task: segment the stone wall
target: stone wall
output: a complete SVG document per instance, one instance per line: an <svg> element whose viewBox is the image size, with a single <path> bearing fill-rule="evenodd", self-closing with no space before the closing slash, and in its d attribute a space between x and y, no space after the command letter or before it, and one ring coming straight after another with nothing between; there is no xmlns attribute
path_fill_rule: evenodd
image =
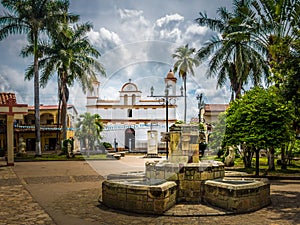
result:
<svg viewBox="0 0 300 225"><path fill-rule="evenodd" d="M102 203L109 207L126 211L133 212L149 214L161 214L169 209L175 205L176 203L177 190L175 182L167 182L157 185L138 185L130 184L125 182L113 180L107 180L102 183Z"/></svg>
<svg viewBox="0 0 300 225"><path fill-rule="evenodd" d="M198 202L202 199L203 186L203 182L210 179L215 179L224 177L225 173L223 163L214 161L203 161L199 163L194 163L180 164L164 162L162 163L146 163L146 177L151 180L152 179L157 179L171 181L175 181L178 185L178 202Z"/></svg>

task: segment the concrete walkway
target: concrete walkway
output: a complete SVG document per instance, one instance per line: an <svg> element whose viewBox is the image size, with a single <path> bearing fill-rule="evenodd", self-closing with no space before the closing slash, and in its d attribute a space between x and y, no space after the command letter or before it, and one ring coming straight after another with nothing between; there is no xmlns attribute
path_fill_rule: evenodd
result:
<svg viewBox="0 0 300 225"><path fill-rule="evenodd" d="M127 156L119 160L85 161L43 162L17 162L14 167L0 167L0 225L29 224L85 225L106 224L192 224L218 225L223 224L233 225L237 224L288 225L293 225L300 224L300 180L281 180L271 181L271 194L272 204L265 208L252 213L237 215L228 215L221 210L202 205L188 205L180 204L170 210L163 216L158 216L144 215L122 212L110 209L100 205L97 200L101 193L101 183L108 174L115 173L133 171L143 171L145 162L157 159L145 159L141 157Z"/></svg>

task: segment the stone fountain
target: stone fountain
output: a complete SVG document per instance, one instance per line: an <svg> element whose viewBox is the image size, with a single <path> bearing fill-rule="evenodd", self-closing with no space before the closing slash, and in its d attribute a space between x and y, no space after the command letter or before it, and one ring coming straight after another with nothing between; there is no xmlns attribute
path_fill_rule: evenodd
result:
<svg viewBox="0 0 300 225"><path fill-rule="evenodd" d="M257 210L270 204L270 185L267 179L243 178L225 177L225 171L224 164L217 161L199 160L199 138L198 127L195 125L178 125L170 127L170 133L165 133L163 138L169 140L169 160L158 162L160 161L147 162L145 165L145 172L114 174L108 176L106 181L102 182L102 197L101 202L108 207L126 211L150 214L162 214L175 205L182 202L191 203L203 203L210 204L235 213L243 213Z"/></svg>

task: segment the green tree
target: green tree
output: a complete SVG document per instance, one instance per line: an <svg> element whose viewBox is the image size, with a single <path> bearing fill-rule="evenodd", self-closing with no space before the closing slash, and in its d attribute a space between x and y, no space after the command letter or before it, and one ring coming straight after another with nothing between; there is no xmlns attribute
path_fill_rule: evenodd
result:
<svg viewBox="0 0 300 225"><path fill-rule="evenodd" d="M293 113L289 104L282 104L281 96L276 93L273 88L265 89L258 87L256 87L246 93L242 98L231 103L230 107L226 110L226 127L225 138L227 146L244 144L256 152L256 175L258 175L259 167L259 159L258 154L260 149L269 149L270 153L274 153L274 149L281 147L290 141L290 137L293 136L292 126ZM270 169L274 169L274 162L270 162ZM272 161L273 157L270 158Z"/></svg>
<svg viewBox="0 0 300 225"><path fill-rule="evenodd" d="M76 124L77 129L75 133L75 134L84 146L89 150L93 150L95 147L95 145L100 144L100 140L102 139L101 134L104 128L104 126L101 120L101 118L99 114L92 114L88 112L85 113L80 115L78 121L77 126Z"/></svg>
<svg viewBox="0 0 300 225"><path fill-rule="evenodd" d="M91 45L87 38L86 33L92 28L91 24L87 23L80 25L75 25L71 28L67 23L60 26L50 34L52 42L48 45L41 45L40 50L43 55L39 62L40 68L42 68L41 77L41 85L46 86L49 79L56 73L58 74L59 90L59 98L62 103L61 112L61 116L63 135L63 139L66 139L67 121L67 104L69 97L69 87L73 85L75 80L77 80L85 93L87 89L92 90L92 83L96 78L96 72L99 72L105 76L105 71L102 65L96 60L101 54ZM31 65L25 75L30 78L32 75L33 68ZM25 55L32 50L30 46L22 51Z"/></svg>
<svg viewBox="0 0 300 225"><path fill-rule="evenodd" d="M289 38L284 38L270 49L270 53L272 57L277 59L277 61L271 61L272 71L277 81L281 80L275 84L278 89L278 93L284 98L285 102L291 102L291 106L295 115L293 123L293 127L296 133L296 135L290 145L282 149L281 154L282 164L282 168L285 169L287 165L289 159L292 154L294 144L295 146L296 138L300 138L300 100L299 96L300 92L300 30L294 32L298 34L298 39L290 43Z"/></svg>
<svg viewBox="0 0 300 225"><path fill-rule="evenodd" d="M47 30L49 27L54 26L63 19L69 21L77 21L79 17L76 15L72 15L67 13L69 6L69 0L39 0L41 1L33 0L1 0L2 5L7 11L0 18L0 40L2 40L10 35L17 34L26 34L28 40L33 46L34 84L34 94L35 116L36 148L36 154L41 156L40 133L40 113L39 109L40 105L39 100L39 67L38 62L39 56L38 43L41 33Z"/></svg>
<svg viewBox="0 0 300 225"><path fill-rule="evenodd" d="M229 12L225 7L222 7L217 10L218 18L208 18L205 13L200 13L200 17L195 20L200 26L207 26L214 31L218 32L202 48L198 50L197 54L201 62L209 59L209 63L207 73L208 78L217 76L217 87L223 87L229 79L232 91L234 94L232 99L241 97L241 91L243 90L243 86L251 80L255 86L261 83L263 75L267 77L269 73L269 68L265 62L265 58L261 56L260 51L258 51L257 45L253 45L249 37L249 33L245 32L245 26L242 25L244 21L251 15L251 11L249 9L251 1L247 1L233 0L233 12Z"/></svg>
<svg viewBox="0 0 300 225"><path fill-rule="evenodd" d="M186 122L187 100L186 87L187 74L195 75L194 70L194 66L198 66L199 65L199 61L194 57L196 50L195 48L189 48L188 43L184 46L178 47L172 55L173 58L177 60L174 65L174 72L175 74L178 70L179 76L183 79L184 85L184 120L185 124Z"/></svg>

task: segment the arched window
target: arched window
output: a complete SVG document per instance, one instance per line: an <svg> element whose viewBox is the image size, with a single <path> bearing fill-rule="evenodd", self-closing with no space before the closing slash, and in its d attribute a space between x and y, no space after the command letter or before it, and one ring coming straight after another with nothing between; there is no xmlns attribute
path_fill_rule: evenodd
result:
<svg viewBox="0 0 300 225"><path fill-rule="evenodd" d="M136 95L134 93L132 96L132 105L134 105L136 101Z"/></svg>
<svg viewBox="0 0 300 225"><path fill-rule="evenodd" d="M124 105L128 105L128 95L124 95Z"/></svg>

